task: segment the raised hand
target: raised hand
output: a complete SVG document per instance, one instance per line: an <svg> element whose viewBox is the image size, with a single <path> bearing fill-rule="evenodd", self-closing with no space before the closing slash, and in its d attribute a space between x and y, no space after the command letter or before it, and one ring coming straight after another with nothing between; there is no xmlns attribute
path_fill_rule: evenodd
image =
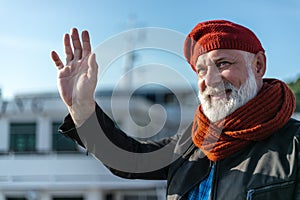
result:
<svg viewBox="0 0 300 200"><path fill-rule="evenodd" d="M54 51L51 52L51 56L58 70L58 77L57 79L59 92L62 99L66 105L77 127L81 125L94 111L95 105L94 95L97 82L97 76L98 66L96 62L95 54L91 54L91 48L89 35L87 31L82 31L82 43L81 43L77 28L72 28L71 33L72 47L69 34L64 34L64 46L66 58L66 64L64 65L57 53Z"/></svg>

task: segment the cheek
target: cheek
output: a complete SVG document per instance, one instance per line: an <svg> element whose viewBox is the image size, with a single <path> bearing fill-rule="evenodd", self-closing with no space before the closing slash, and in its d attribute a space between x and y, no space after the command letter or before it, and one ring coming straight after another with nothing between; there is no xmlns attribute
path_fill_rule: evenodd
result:
<svg viewBox="0 0 300 200"><path fill-rule="evenodd" d="M241 71L227 70L229 71L224 71L222 72L222 76L223 80L228 82L232 84L235 88L240 88L240 87L247 79L247 74L240 72Z"/></svg>
<svg viewBox="0 0 300 200"><path fill-rule="evenodd" d="M205 85L205 81L202 79L198 78L198 88L200 93L203 93L206 87Z"/></svg>

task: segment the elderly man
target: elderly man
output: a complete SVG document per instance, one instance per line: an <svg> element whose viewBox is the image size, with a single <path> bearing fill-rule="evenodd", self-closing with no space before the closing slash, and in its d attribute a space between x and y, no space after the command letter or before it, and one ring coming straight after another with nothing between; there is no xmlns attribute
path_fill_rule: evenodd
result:
<svg viewBox="0 0 300 200"><path fill-rule="evenodd" d="M155 170L146 172L115 169L111 166L107 167L116 175L127 178L152 179L167 180L167 199L219 200L262 199L266 200L287 199L300 199L299 190L300 190L298 170L300 166L299 155L299 122L291 118L295 105L295 100L291 91L284 82L274 79L263 79L266 68L266 59L264 50L259 40L251 30L238 24L224 20L212 20L197 24L186 38L184 45L185 57L198 76L199 99L201 103L196 111L193 124L186 131L171 138L167 138L160 142L139 142L129 137L115 126L113 121L107 116L95 102L93 97L97 79L97 66L95 55L91 53L90 40L87 32L83 30L81 44L77 30L73 29L71 35L74 50L71 47L69 35L65 34L64 43L67 63L64 65L56 53L52 51L52 58L58 69L58 85L61 96L68 108L70 113L65 119L64 123L61 127L61 131L64 135L73 139L93 153L102 161L103 155L108 153L93 141L88 141L84 134L103 134L118 146L128 151L142 153L155 151L170 143L176 144L168 156L172 157L180 152L179 156L167 165ZM94 129L88 128L96 123L100 125ZM185 142L189 140L191 145L184 147ZM134 167L139 164L137 159Z"/></svg>

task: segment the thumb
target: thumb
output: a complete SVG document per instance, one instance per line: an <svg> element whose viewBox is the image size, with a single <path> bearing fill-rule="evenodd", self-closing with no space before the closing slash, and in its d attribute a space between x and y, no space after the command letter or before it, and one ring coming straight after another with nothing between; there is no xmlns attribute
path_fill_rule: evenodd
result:
<svg viewBox="0 0 300 200"><path fill-rule="evenodd" d="M87 74L89 78L96 79L97 81L98 69L98 65L96 61L96 57L95 53L93 53L89 55L88 62L88 72Z"/></svg>

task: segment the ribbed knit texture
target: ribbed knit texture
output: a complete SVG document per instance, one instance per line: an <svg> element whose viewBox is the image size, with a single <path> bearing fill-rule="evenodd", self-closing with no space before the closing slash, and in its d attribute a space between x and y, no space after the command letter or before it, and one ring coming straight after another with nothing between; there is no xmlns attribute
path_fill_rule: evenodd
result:
<svg viewBox="0 0 300 200"><path fill-rule="evenodd" d="M238 24L229 21L223 20L212 20L197 24L187 36L184 43L184 54L188 62L192 67L195 72L196 70L195 65L199 56L200 55L215 49L234 49L246 51L252 53L257 53L264 50L259 40L253 32L247 28Z"/></svg>
<svg viewBox="0 0 300 200"><path fill-rule="evenodd" d="M195 115L193 126L192 139L195 145L203 151L203 152L210 160L215 161L225 158L234 153L242 149L254 141L261 141L271 136L275 132L285 125L292 115L295 109L295 98L292 92L284 82L274 79L264 79L263 87L256 97L251 100L223 120L213 123L212 124L202 111L201 104L198 108Z"/></svg>

